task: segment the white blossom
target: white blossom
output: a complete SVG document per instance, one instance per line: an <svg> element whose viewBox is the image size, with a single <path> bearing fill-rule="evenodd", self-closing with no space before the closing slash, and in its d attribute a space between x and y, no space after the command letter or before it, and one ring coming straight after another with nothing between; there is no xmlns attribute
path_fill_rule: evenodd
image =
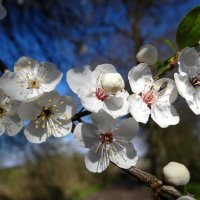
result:
<svg viewBox="0 0 200 200"><path fill-rule="evenodd" d="M9 136L13 136L20 132L20 131L23 127L23 122L19 117L17 113L17 109L20 103L13 100L8 96L0 89L0 135L2 135L4 133L8 134Z"/></svg>
<svg viewBox="0 0 200 200"><path fill-rule="evenodd" d="M7 10L5 8L2 4L2 0L0 0L0 20L4 18L7 14Z"/></svg>
<svg viewBox="0 0 200 200"><path fill-rule="evenodd" d="M14 68L14 72L6 72L0 79L0 83L2 87L2 88L7 95L17 100L25 102L27 101L31 101L41 96L43 93L52 91L60 81L62 77L62 72L58 71L56 66L52 63L48 62L44 62L39 64L37 61L27 57L21 57L15 64Z"/></svg>
<svg viewBox="0 0 200 200"><path fill-rule="evenodd" d="M171 162L167 164L163 169L164 180L168 183L177 186L185 185L189 182L190 178L190 173L186 167L186 166L180 163L176 162Z"/></svg>
<svg viewBox="0 0 200 200"><path fill-rule="evenodd" d="M137 60L142 63L143 62L149 65L153 65L157 62L158 56L158 52L156 47L152 45L148 44L147 45L143 45L140 49L136 56Z"/></svg>
<svg viewBox="0 0 200 200"><path fill-rule="evenodd" d="M174 76L178 91L181 96L185 99L188 104L190 108L196 115L200 115L200 59L199 55L194 48L191 48L187 47L181 51L178 61L179 66L178 71L180 73L175 73Z"/></svg>
<svg viewBox="0 0 200 200"><path fill-rule="evenodd" d="M186 195L180 197L176 200L196 200L196 199L190 196Z"/></svg>
<svg viewBox="0 0 200 200"><path fill-rule="evenodd" d="M138 124L133 118L125 119L116 127L116 120L110 115L103 111L98 111L100 112L91 114L93 124L85 123L79 123L76 127L74 131L75 138L78 144L83 147L90 149L88 153L85 157L85 164L87 169L92 172L99 173L105 170L108 166L111 161L121 168L127 169L136 164L138 157L136 152L131 141L138 129Z"/></svg>
<svg viewBox="0 0 200 200"><path fill-rule="evenodd" d="M126 115L128 112L128 96L129 96L128 92L124 90L124 84L122 79L117 72L114 66L109 64L103 64L97 66L93 72L89 66L85 66L84 68L78 68L70 69L67 73L67 81L70 87L74 93L78 94L79 97L83 106L88 110L95 113L102 109L113 116L115 118ZM113 77L113 81L108 82L108 76ZM102 80L103 82L104 85L102 85Z"/></svg>
<svg viewBox="0 0 200 200"><path fill-rule="evenodd" d="M74 104L70 96L61 96L55 91L51 91L53 92L46 93L36 100L29 102L25 102L21 104L18 111L19 115L22 119L30 121L29 125L25 128L24 133L26 137L30 142L35 143L40 143L46 141L46 139L52 135L56 137L61 137L66 135L71 132L72 125L71 118L73 115L75 110Z"/></svg>
<svg viewBox="0 0 200 200"><path fill-rule="evenodd" d="M129 82L132 90L134 94L130 95L129 100L129 110L132 115L138 122L147 123L150 114L152 118L160 127L165 128L171 125L176 125L179 121L179 117L175 109L171 104L176 100L177 96L177 91L173 80L167 78L163 78L156 81L153 80L150 68L147 64L141 63L131 69L128 75Z"/></svg>

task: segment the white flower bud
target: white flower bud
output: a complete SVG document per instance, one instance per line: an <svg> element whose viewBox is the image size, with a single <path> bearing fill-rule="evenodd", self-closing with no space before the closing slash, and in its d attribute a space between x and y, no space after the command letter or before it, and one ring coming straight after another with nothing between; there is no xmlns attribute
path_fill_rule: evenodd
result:
<svg viewBox="0 0 200 200"><path fill-rule="evenodd" d="M177 186L185 185L189 182L190 178L190 173L186 167L186 166L180 163L175 162L171 162L167 164L163 169L164 180L168 183Z"/></svg>
<svg viewBox="0 0 200 200"><path fill-rule="evenodd" d="M178 200L196 200L196 199L190 196L182 196L177 199Z"/></svg>
<svg viewBox="0 0 200 200"><path fill-rule="evenodd" d="M107 73L102 76L102 78L101 82L103 89L104 89L111 93L111 94L115 94L121 90L123 90L125 86L124 81L120 74L118 73Z"/></svg>
<svg viewBox="0 0 200 200"><path fill-rule="evenodd" d="M158 52L156 47L152 45L148 44L143 46L142 46L136 56L136 57L138 61L139 62L143 62L149 65L154 65L156 62L158 58Z"/></svg>

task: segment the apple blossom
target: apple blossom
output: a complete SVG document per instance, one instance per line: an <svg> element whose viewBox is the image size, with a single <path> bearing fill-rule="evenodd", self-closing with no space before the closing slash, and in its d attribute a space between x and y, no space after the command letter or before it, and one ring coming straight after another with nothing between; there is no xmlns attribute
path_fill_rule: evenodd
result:
<svg viewBox="0 0 200 200"><path fill-rule="evenodd" d="M147 45L143 45L140 49L136 56L137 60L142 63L143 62L149 65L153 65L157 62L158 56L158 52L156 47L152 45L148 44Z"/></svg>
<svg viewBox="0 0 200 200"><path fill-rule="evenodd" d="M29 125L25 128L24 133L26 137L30 142L35 143L40 143L46 141L46 139L52 135L56 137L61 137L66 135L71 132L72 125L71 118L74 113L74 104L70 96L61 96L55 91L51 91L53 92L46 93L36 100L29 102L25 102L21 104L18 111L19 115L22 119L30 121Z"/></svg>
<svg viewBox="0 0 200 200"><path fill-rule="evenodd" d="M129 96L128 92L124 90L124 83L121 77L117 72L114 66L109 64L103 64L97 66L93 72L89 66L85 66L84 68L78 68L70 69L67 73L67 81L70 87L74 93L78 94L79 97L83 106L88 110L95 113L102 109L113 116L115 118L126 115L128 112L128 96ZM113 79L109 80L111 76Z"/></svg>
<svg viewBox="0 0 200 200"><path fill-rule="evenodd" d="M135 150L131 141L138 129L138 124L133 118L125 119L116 127L115 124L117 120L110 115L104 111L98 111L100 112L91 114L91 118L94 124L84 123L78 123L74 131L75 138L78 144L83 147L90 149L88 153L85 157L85 164L87 169L92 172L99 173L105 170L108 166L111 161L121 168L127 169L136 164L138 158Z"/></svg>
<svg viewBox="0 0 200 200"><path fill-rule="evenodd" d="M198 52L193 48L185 47L181 52L178 61L179 66L178 69L179 73L175 73L174 76L178 91L181 96L186 99L186 101L190 108L196 115L200 114L200 63L200 58Z"/></svg>
<svg viewBox="0 0 200 200"><path fill-rule="evenodd" d="M186 195L184 196L182 196L177 199L178 200L196 200L196 199L190 196Z"/></svg>
<svg viewBox="0 0 200 200"><path fill-rule="evenodd" d="M190 178L190 173L186 167L186 166L180 163L176 162L171 162L167 164L163 169L164 180L168 183L177 186L185 185L189 182Z"/></svg>
<svg viewBox="0 0 200 200"><path fill-rule="evenodd" d="M20 103L13 100L2 91L2 89L0 89L0 135L4 133L8 134L9 136L13 136L20 132L20 131L23 127L23 122L19 117L17 113L17 109Z"/></svg>
<svg viewBox="0 0 200 200"><path fill-rule="evenodd" d="M130 95L129 100L129 110L132 115L138 122L147 123L150 114L152 118L160 127L165 128L171 125L176 125L179 121L179 117L175 109L171 104L176 100L177 96L177 91L173 80L167 78L163 78L156 81L153 80L150 68L147 64L142 63L130 69L128 76L129 82L132 90L134 94Z"/></svg>
<svg viewBox="0 0 200 200"><path fill-rule="evenodd" d="M15 64L14 68L14 72L5 72L4 74L0 79L0 83L2 87L2 88L7 95L17 100L25 102L27 101L31 101L37 98L46 92L49 92L55 89L56 86L60 81L62 77L62 72L58 71L56 66L52 63L48 62L44 62L39 64L37 61L27 57L21 57Z"/></svg>

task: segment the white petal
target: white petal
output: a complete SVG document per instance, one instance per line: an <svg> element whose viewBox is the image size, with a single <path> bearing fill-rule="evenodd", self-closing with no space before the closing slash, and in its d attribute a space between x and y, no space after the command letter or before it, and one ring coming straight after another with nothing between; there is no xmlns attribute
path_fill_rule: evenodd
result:
<svg viewBox="0 0 200 200"><path fill-rule="evenodd" d="M0 134L1 136L4 132L5 134L6 127L5 129L5 125L1 119L0 120Z"/></svg>
<svg viewBox="0 0 200 200"><path fill-rule="evenodd" d="M113 132L115 138L117 139L117 138L121 139L121 138L126 141L131 141L137 132L139 128L139 125L134 118L127 118L129 119L125 119L121 121L117 129L115 129L114 134Z"/></svg>
<svg viewBox="0 0 200 200"><path fill-rule="evenodd" d="M14 116L9 116L6 118L6 122L5 126L6 128L6 132L9 136L13 136L20 132L23 127L23 122L19 117L18 115L12 115Z"/></svg>
<svg viewBox="0 0 200 200"><path fill-rule="evenodd" d="M96 173L100 173L105 170L108 166L110 162L109 159L108 152L104 152L103 147L102 148L100 147L96 152L96 148L98 147L95 147L91 149L85 157L85 164L87 169L92 172Z"/></svg>
<svg viewBox="0 0 200 200"><path fill-rule="evenodd" d="M81 123L77 124L74 130L74 135L77 142L79 146L89 148L93 147L97 142L98 145L99 139L99 132L96 126L92 125L93 124L84 123Z"/></svg>
<svg viewBox="0 0 200 200"><path fill-rule="evenodd" d="M142 97L136 94L134 94L129 97L129 110L131 114L136 120L136 121L144 123L148 123L147 122L149 118L150 113L150 109L149 108L145 102L143 102Z"/></svg>
<svg viewBox="0 0 200 200"><path fill-rule="evenodd" d="M0 21L2 19L7 15L7 11L4 6L0 4Z"/></svg>
<svg viewBox="0 0 200 200"><path fill-rule="evenodd" d="M14 69L15 73L16 72L21 68L26 68L27 66L31 66L29 67L33 68L38 65L39 65L38 61L28 57L24 56L20 58L19 58L15 64Z"/></svg>
<svg viewBox="0 0 200 200"><path fill-rule="evenodd" d="M91 88L96 87L96 79L93 74L90 68L90 66L86 66L83 68L76 68L70 69L67 73L67 82L72 91L77 94L79 92L83 90L83 91L87 89L89 90Z"/></svg>
<svg viewBox="0 0 200 200"><path fill-rule="evenodd" d="M137 153L134 148L132 143L129 143L124 146L124 148L123 148L117 144L114 144L113 142L114 147L111 149L114 151L111 151L110 156L110 160L115 163L115 164L121 168L127 169L131 167L136 165L138 158Z"/></svg>
<svg viewBox="0 0 200 200"><path fill-rule="evenodd" d="M198 90L196 90L194 94L194 97L192 101L187 101L188 104L191 110L197 115L199 115L200 113L200 91Z"/></svg>
<svg viewBox="0 0 200 200"><path fill-rule="evenodd" d="M54 131L53 129L52 133L54 136L55 137L62 137L67 135L71 132L72 128L72 124L71 120L67 120L57 119L57 121L53 121L54 123Z"/></svg>
<svg viewBox="0 0 200 200"><path fill-rule="evenodd" d="M21 103L21 104L18 109L18 113L21 119L26 120L32 120L34 116L34 115L37 111L41 110L41 106L38 105L37 101L33 101L31 102L27 102Z"/></svg>
<svg viewBox="0 0 200 200"><path fill-rule="evenodd" d="M142 92L145 88L147 85L145 84L149 84L153 83L153 80L151 71L150 67L146 64L144 63L142 63L134 67L129 71L128 75L129 83L133 92L134 93L138 94Z"/></svg>
<svg viewBox="0 0 200 200"><path fill-rule="evenodd" d="M166 102L173 103L177 98L178 94L176 86L174 80L167 78L162 78L158 80L154 83L154 89L159 90L158 95L159 98L158 99L159 102Z"/></svg>
<svg viewBox="0 0 200 200"><path fill-rule="evenodd" d="M165 105L160 104L156 105L152 105L151 110L151 116L154 121L162 128L165 128L171 125L175 125L179 123L179 117L175 109L172 105Z"/></svg>
<svg viewBox="0 0 200 200"><path fill-rule="evenodd" d="M53 91L45 93L39 98L36 100L40 106L46 106L51 105L49 106L56 104L54 105L58 105L60 101L60 97L61 97L57 91L53 90Z"/></svg>
<svg viewBox="0 0 200 200"><path fill-rule="evenodd" d="M100 64L102 65L97 65L97 66L93 72L94 77L97 78L98 78L105 73L117 73L117 72L114 66L110 64Z"/></svg>
<svg viewBox="0 0 200 200"><path fill-rule="evenodd" d="M196 50L193 48L192 48L187 47L182 50L178 60L179 66L179 73L183 73L182 72L186 73L190 75L193 75L197 73L198 72L199 74L199 69L198 65L200 64L199 60L199 56Z"/></svg>
<svg viewBox="0 0 200 200"><path fill-rule="evenodd" d="M46 134L46 129L42 128L35 128L35 124L32 122L25 128L24 133L28 141L32 143L40 143L45 142L48 137L47 132Z"/></svg>
<svg viewBox="0 0 200 200"><path fill-rule="evenodd" d="M174 77L178 91L180 95L184 98L189 101L192 101L193 100L193 96L195 92L195 89L191 84L189 80L189 76L188 78L187 74L183 74L179 75L180 74L176 73L175 72Z"/></svg>
<svg viewBox="0 0 200 200"><path fill-rule="evenodd" d="M115 118L121 117L122 116L126 116L124 115L128 114L128 106L129 108L128 97L129 96L128 92L124 91L116 95L111 97L107 100L103 101L104 104L103 109Z"/></svg>
<svg viewBox="0 0 200 200"><path fill-rule="evenodd" d="M101 109L103 108L103 103L102 101L97 99L96 96L80 96L81 104L82 102L83 107L92 112L96 113Z"/></svg>
<svg viewBox="0 0 200 200"><path fill-rule="evenodd" d="M108 132L112 130L115 122L116 121L112 116L105 112L105 111L102 110L97 113L93 113L91 114L91 118L94 124L95 125L96 125L99 131L104 133Z"/></svg>
<svg viewBox="0 0 200 200"><path fill-rule="evenodd" d="M45 92L49 92L55 89L56 85L61 81L63 74L63 73L58 70L56 65L52 63L48 62L41 63L42 66L45 66L47 74L46 72L45 77L45 82L42 86Z"/></svg>

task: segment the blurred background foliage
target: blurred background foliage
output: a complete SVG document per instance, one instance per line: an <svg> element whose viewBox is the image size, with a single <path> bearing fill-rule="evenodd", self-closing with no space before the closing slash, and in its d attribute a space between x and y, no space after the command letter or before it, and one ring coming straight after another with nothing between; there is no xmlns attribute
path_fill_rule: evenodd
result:
<svg viewBox="0 0 200 200"><path fill-rule="evenodd" d="M141 45L149 43L156 45L159 50L159 59L164 60L174 52L163 42L164 37L174 42L177 25L183 16L192 8L198 4L199 0L118 0L53 0L49 1L43 0L2 0L8 12L7 17L0 21L0 68L6 66L11 69L18 58L25 55L42 61L46 60L56 63L65 75L67 69L78 66L83 66L88 64L94 66L101 63L110 63L115 65L127 81L127 74L130 68L136 64L135 55ZM110 199L151 199L148 195L149 191L135 180L113 166L102 174L92 174L85 169L82 149L76 148L71 135L63 139L51 139L43 145L29 144L21 133L11 138L5 135L0 137L0 167L0 200L34 200L55 199L59 200ZM191 170L191 182L187 189L200 199L200 152L199 118L192 113L183 99L179 97L175 104L182 121L178 125L163 129L159 128L154 122L150 121L146 126L142 125L135 141L136 146L141 156L138 166L152 173L161 178L162 167L170 161L176 161L184 163ZM57 89L62 94L73 95L66 84L64 77ZM139 185L141 189L137 189Z"/></svg>

